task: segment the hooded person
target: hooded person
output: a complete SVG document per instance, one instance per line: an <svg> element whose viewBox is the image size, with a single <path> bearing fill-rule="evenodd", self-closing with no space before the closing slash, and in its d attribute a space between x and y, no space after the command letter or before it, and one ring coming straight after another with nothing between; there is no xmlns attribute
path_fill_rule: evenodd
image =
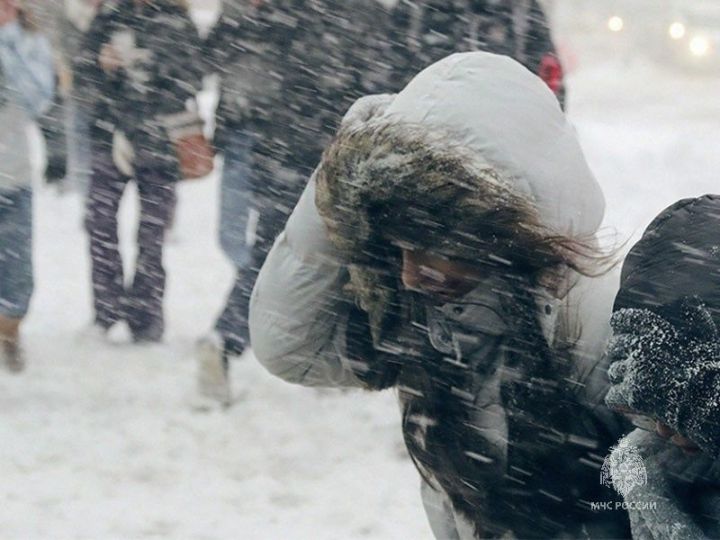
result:
<svg viewBox="0 0 720 540"><path fill-rule="evenodd" d="M608 373L612 386L605 400L610 407L630 413L643 428L627 435L612 456L613 482L622 487L626 501L638 503L630 512L634 538L649 539L718 537L720 533L720 514L717 510L720 492L720 361L720 294L716 279L720 272L720 247L717 240L717 231L720 224L720 195L708 195L679 201L660 213L629 252L623 267L620 290L616 298L612 320L613 336L608 345L608 356L612 363ZM630 480L633 468L629 465L635 454L643 458L647 481L637 483Z"/></svg>
<svg viewBox="0 0 720 540"><path fill-rule="evenodd" d="M622 432L622 419L601 406L606 387L601 355L615 282L609 276L592 280L582 274L603 274L593 241L604 214L604 197L586 162L574 132L553 94L540 79L509 57L477 52L451 55L422 71L398 95L365 97L352 107L262 268L251 299L250 332L255 355L269 371L287 381L310 386L352 386L373 390L398 388L406 446L422 478L423 502L436 538L465 540L484 537L555 538L626 538L626 517L622 512L594 513L589 502L614 500L614 493L597 482L602 456Z"/></svg>

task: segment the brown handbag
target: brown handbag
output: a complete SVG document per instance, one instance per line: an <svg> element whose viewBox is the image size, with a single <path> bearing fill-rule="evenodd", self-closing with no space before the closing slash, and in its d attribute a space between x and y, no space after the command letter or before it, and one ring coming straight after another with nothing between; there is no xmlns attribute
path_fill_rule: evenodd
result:
<svg viewBox="0 0 720 540"><path fill-rule="evenodd" d="M170 139L174 146L182 178L186 180L204 178L214 171L214 150L204 135L202 120L196 112L186 111L178 114L162 116L160 120L166 129Z"/></svg>
<svg viewBox="0 0 720 540"><path fill-rule="evenodd" d="M183 179L194 179L203 178L211 174L214 169L214 153L210 144L202 133L198 133L182 137L175 142L175 147L181 173Z"/></svg>

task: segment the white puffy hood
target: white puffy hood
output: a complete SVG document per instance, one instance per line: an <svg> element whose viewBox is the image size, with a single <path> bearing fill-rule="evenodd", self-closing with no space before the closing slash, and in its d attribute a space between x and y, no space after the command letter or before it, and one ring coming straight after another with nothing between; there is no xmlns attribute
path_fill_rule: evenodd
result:
<svg viewBox="0 0 720 540"><path fill-rule="evenodd" d="M604 213L604 196L585 159L574 129L562 111L556 98L541 80L512 58L481 52L471 52L451 55L423 70L397 95L384 112L383 119L392 124L402 123L419 126L447 138L448 145L463 147L476 154L479 167L490 165L504 178L512 182L514 189L533 198L541 220L545 226L559 234L575 237L591 236L600 226Z"/></svg>

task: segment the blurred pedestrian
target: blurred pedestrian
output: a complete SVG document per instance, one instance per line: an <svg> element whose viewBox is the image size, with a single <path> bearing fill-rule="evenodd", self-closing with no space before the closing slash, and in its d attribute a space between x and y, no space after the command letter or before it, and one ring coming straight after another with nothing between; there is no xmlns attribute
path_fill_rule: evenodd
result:
<svg viewBox="0 0 720 540"><path fill-rule="evenodd" d="M398 91L420 70L453 52L483 51L510 56L541 77L563 103L565 94L563 69L558 57L546 15L537 0L424 0L420 1L400 0L393 9L389 27L390 71L391 91Z"/></svg>
<svg viewBox="0 0 720 540"><path fill-rule="evenodd" d="M237 269L236 280L212 332L198 343L199 387L201 393L227 403L230 397L227 373L228 356L241 355L249 343L247 320L249 297L262 262L300 194L304 179L317 161L350 104L361 95L378 91L385 83L375 79L379 73L373 66L378 60L373 48L383 40L377 24L388 13L378 2L360 0L303 2L296 0L260 0L254 2L224 1L222 16L206 41L207 59L211 70L220 74L220 97L216 118L215 145L224 156L220 204L220 245Z"/></svg>
<svg viewBox="0 0 720 540"><path fill-rule="evenodd" d="M165 283L165 270L163 264L163 243L175 200L175 184L181 175L179 168L185 162L180 152L185 142L200 132L199 117L188 108L201 85L201 75L196 60L199 49L197 30L188 16L186 4L180 0L106 0L86 35L81 58L76 64L78 76L97 85L98 91L93 104L92 123L92 174L87 203L86 225L90 238L95 332L103 335L117 322L126 321L135 342L155 342L161 340L164 329L163 302ZM118 242L117 212L126 186L133 179L137 185L140 201L140 221L137 237L138 251L133 279L126 285Z"/></svg>
<svg viewBox="0 0 720 540"><path fill-rule="evenodd" d="M25 363L19 341L19 327L28 310L33 288L32 241L32 168L28 136L28 128L31 121L36 120L51 103L54 89L53 59L49 43L35 23L30 12L17 0L0 0L0 124L3 128L0 132L0 357L4 365L13 371L21 370Z"/></svg>

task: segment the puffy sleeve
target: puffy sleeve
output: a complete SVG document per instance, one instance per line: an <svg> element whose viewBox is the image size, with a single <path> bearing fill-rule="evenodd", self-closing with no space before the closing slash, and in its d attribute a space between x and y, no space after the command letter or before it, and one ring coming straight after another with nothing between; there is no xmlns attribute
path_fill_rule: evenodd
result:
<svg viewBox="0 0 720 540"><path fill-rule="evenodd" d="M345 333L351 306L342 289L347 280L347 272L325 233L325 226L315 208L315 183L313 177L308 184L285 229L277 239L261 270L252 295L250 309L250 333L253 349L258 359L268 371L289 382L311 386L362 386L345 355Z"/></svg>

